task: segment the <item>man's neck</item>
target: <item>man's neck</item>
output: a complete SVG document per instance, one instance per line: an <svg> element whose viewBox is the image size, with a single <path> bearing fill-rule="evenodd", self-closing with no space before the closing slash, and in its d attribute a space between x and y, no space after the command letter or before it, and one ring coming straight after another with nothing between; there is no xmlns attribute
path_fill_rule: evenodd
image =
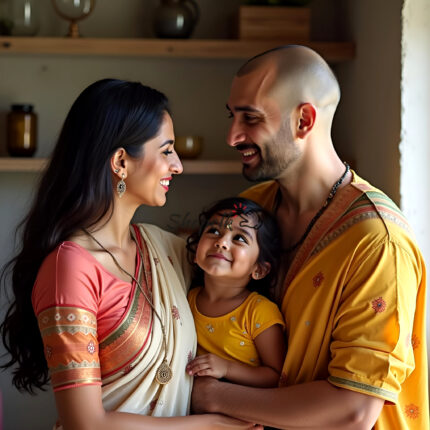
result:
<svg viewBox="0 0 430 430"><path fill-rule="evenodd" d="M313 219L325 204L334 184L340 179L345 172L345 165L338 159L317 162L318 164L308 162L296 167L277 180L280 185L279 201L276 210L276 214L282 233L283 245L284 249L289 248L301 240ZM349 172L342 182L338 189L343 187L351 181L351 175Z"/></svg>

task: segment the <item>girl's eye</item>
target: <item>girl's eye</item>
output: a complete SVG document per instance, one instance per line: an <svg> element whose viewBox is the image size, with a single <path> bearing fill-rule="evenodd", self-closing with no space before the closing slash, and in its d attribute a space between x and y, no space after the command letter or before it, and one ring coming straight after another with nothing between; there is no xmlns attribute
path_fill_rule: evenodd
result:
<svg viewBox="0 0 430 430"><path fill-rule="evenodd" d="M244 236L240 234L239 234L234 237L234 240L248 244L246 243L248 243L245 237L246 236Z"/></svg>
<svg viewBox="0 0 430 430"><path fill-rule="evenodd" d="M219 235L219 230L217 228L213 227L209 227L206 231L206 233L214 234L215 235Z"/></svg>
<svg viewBox="0 0 430 430"><path fill-rule="evenodd" d="M164 152L163 150L163 154L167 156L173 153L173 151L169 150L165 150Z"/></svg>

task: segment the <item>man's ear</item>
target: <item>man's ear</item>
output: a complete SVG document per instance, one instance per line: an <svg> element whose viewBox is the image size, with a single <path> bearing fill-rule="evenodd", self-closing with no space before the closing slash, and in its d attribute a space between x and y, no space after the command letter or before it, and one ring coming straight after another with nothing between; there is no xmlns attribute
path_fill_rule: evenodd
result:
<svg viewBox="0 0 430 430"><path fill-rule="evenodd" d="M270 272L271 268L271 267L270 263L266 262L262 263L257 263L255 268L252 273L252 278L256 280L263 279Z"/></svg>
<svg viewBox="0 0 430 430"><path fill-rule="evenodd" d="M315 123L316 115L316 109L312 104L308 103L303 103L298 108L298 122L296 130L296 134L298 138L304 139L311 130L312 130Z"/></svg>

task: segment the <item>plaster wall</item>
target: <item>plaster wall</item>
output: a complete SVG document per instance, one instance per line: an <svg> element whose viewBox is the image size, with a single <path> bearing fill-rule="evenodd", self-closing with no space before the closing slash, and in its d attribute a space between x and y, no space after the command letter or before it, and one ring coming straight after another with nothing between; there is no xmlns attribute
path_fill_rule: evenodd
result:
<svg viewBox="0 0 430 430"><path fill-rule="evenodd" d="M338 0L336 4L339 40L353 40L356 44L356 56L354 61L336 65L335 70L341 83L342 97L337 115L335 117L333 133L335 144L338 150L345 158L354 160L359 174L389 195L398 204L400 200L399 185L400 175L399 152L400 128L400 76L401 12L402 0L379 1L369 0Z"/></svg>
<svg viewBox="0 0 430 430"><path fill-rule="evenodd" d="M401 171L400 184L401 207L414 229L428 268L430 268L430 229L429 225L430 213L430 172L428 168L428 163L430 159L430 79L430 3L426 0L405 0L402 12L403 28L402 48L401 111L402 125L401 129L400 160ZM430 331L430 318L428 313L428 334Z"/></svg>

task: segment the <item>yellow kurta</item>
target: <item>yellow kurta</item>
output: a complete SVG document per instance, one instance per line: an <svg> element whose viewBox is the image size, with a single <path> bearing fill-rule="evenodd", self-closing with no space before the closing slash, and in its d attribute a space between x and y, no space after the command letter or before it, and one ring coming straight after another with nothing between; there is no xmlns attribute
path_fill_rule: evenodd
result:
<svg viewBox="0 0 430 430"><path fill-rule="evenodd" d="M425 294L426 282L424 262L404 216L389 198L353 173L353 182L341 189L312 229L293 260L285 279L281 308L286 322L288 349L280 384L284 386L324 379L337 386L381 398L386 401L375 426L375 430L429 429L429 416L425 318ZM273 209L279 185L271 181L256 186L244 192L242 196L254 200L269 210Z"/></svg>
<svg viewBox="0 0 430 430"><path fill-rule="evenodd" d="M270 327L276 324L285 325L281 313L275 303L260 295L255 292L251 293L242 304L232 311L219 317L209 317L202 314L197 310L196 299L201 288L196 288L189 291L188 299L194 319L197 335L198 348L197 355L212 353L224 359L235 360L253 366L257 366L261 364L256 346L254 342L255 338Z"/></svg>

